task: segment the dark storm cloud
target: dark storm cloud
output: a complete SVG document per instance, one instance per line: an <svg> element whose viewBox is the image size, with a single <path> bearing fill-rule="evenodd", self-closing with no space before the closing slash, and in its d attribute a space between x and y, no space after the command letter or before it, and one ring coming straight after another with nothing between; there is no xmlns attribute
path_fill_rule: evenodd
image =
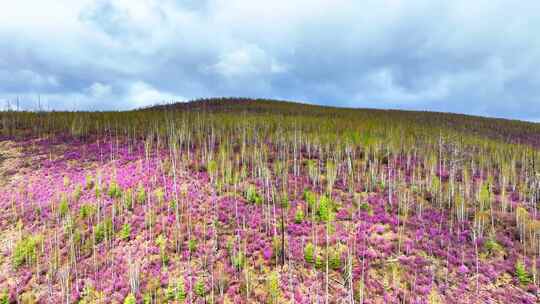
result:
<svg viewBox="0 0 540 304"><path fill-rule="evenodd" d="M18 95L32 107L38 95L52 108L127 109L159 102L210 96L244 96L278 98L341 106L394 108L447 111L533 120L540 120L540 42L535 36L535 29L540 27L538 1L477 1L473 4L468 1L325 1L321 0L273 1L264 5L246 0L171 1L139 0L30 1L26 0L7 5L7 15L0 22L0 100L12 100Z"/></svg>

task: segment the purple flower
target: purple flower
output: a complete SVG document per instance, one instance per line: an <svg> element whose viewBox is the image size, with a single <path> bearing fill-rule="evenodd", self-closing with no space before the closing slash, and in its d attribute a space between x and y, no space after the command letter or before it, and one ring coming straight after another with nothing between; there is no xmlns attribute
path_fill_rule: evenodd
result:
<svg viewBox="0 0 540 304"><path fill-rule="evenodd" d="M265 259L266 260L270 260L272 258L273 254L272 248L268 246L263 249L263 256Z"/></svg>
<svg viewBox="0 0 540 304"><path fill-rule="evenodd" d="M457 270L459 274L465 275L466 274L470 271L469 270L463 263Z"/></svg>

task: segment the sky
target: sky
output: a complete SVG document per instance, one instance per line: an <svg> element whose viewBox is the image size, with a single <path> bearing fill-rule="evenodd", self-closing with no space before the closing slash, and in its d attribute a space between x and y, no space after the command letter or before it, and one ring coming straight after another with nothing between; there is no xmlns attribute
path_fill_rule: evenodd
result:
<svg viewBox="0 0 540 304"><path fill-rule="evenodd" d="M4 1L0 15L0 107L14 106L17 98L22 109L78 110L126 110L159 103L215 96L238 96L282 99L334 106L402 109L452 112L535 121L540 121L540 36L536 33L540 27L540 0L505 1L491 0L425 0L294 0L253 1L249 0L186 0L182 1L156 0L26 0Z"/></svg>

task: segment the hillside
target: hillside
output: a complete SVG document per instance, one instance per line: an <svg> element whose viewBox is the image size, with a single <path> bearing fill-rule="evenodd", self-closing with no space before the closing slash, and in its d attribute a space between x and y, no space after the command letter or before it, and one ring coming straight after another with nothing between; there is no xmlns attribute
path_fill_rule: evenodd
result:
<svg viewBox="0 0 540 304"><path fill-rule="evenodd" d="M0 112L0 261L0 303L426 303L539 303L540 214L540 124L444 113L337 108L267 100L231 99L210 99L121 112Z"/></svg>
<svg viewBox="0 0 540 304"><path fill-rule="evenodd" d="M540 124L531 122L475 116L460 114L437 112L369 109L365 108L342 108L299 103L287 101L241 98L210 98L148 107L141 110L154 111L182 111L260 113L269 113L287 115L330 115L338 117L342 116L359 119L368 118L375 118L381 120L398 120L405 124L421 124L427 127L446 128L480 136L498 139L508 142L528 144L540 148Z"/></svg>

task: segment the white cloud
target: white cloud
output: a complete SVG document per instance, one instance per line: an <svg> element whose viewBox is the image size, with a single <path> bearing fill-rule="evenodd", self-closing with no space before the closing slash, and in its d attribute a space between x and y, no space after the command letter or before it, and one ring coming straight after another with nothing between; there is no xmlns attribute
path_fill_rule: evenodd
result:
<svg viewBox="0 0 540 304"><path fill-rule="evenodd" d="M271 58L266 52L256 45L249 45L224 52L224 53L219 56L219 61L215 64L206 69L207 71L214 72L228 78L248 76L260 76L264 74L279 73L286 72L287 68L282 64L278 62L275 58Z"/></svg>
<svg viewBox="0 0 540 304"><path fill-rule="evenodd" d="M112 86L98 82L94 82L88 89L89 92L92 97L99 98L109 96L112 92Z"/></svg>
<svg viewBox="0 0 540 304"><path fill-rule="evenodd" d="M138 81L130 85L127 96L126 101L135 108L137 108L156 104L161 103L175 101L173 102L184 101L185 97L175 95L165 92L161 92L157 90L148 84L142 81Z"/></svg>
<svg viewBox="0 0 540 304"><path fill-rule="evenodd" d="M277 97L338 105L429 109L521 118L540 117L540 73L540 40L536 39L535 29L540 27L540 19L535 17L540 8L540 2L532 0L513 2L502 0L480 0L472 4L468 1L390 0L311 0L258 2L245 0L194 0L184 1L162 0L20 0L3 3L0 23L0 100L20 96L42 96L58 107L71 108L75 98L81 108L125 109L167 100L215 95Z"/></svg>

